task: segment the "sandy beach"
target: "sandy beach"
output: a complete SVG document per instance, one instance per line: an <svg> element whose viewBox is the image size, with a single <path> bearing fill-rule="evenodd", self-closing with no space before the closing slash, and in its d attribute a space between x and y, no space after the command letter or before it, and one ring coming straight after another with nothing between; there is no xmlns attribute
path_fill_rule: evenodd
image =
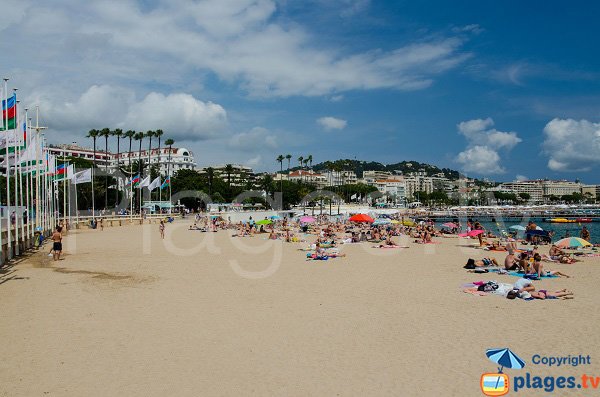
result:
<svg viewBox="0 0 600 397"><path fill-rule="evenodd" d="M473 296L462 292L460 286L471 281L493 279L511 284L518 279L507 275L467 273L462 267L468 258L494 257L502 261L505 254L472 248L476 240L437 238L440 244L420 245L398 239L408 249L373 249L369 243L343 245L340 250L348 256L324 261L306 261L305 244L268 241L261 236L231 239L232 230L209 234L186 230L190 223L184 220L167 226L167 239L161 241L157 225L120 227L72 231L64 240L65 259L55 263L47 256L50 246L0 274L0 357L0 396L240 396L336 396L392 395L397 396L480 396L480 374L498 370L485 356L486 348L509 347L527 362L527 370L540 376L600 375L600 288L600 258L587 258L576 264L546 264L574 277L538 280L535 287L556 290L565 288L575 292L574 300L513 301L494 296ZM531 365L534 354L550 356L591 355L591 365L559 368ZM545 395L544 390L523 390L522 395ZM587 395L585 390L570 390L571 395ZM525 372L506 370L512 377Z"/></svg>

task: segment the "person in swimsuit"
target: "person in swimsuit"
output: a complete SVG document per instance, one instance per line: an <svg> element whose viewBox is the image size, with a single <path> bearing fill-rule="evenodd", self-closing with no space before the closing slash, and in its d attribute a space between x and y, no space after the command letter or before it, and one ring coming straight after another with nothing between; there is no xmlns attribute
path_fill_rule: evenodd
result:
<svg viewBox="0 0 600 397"><path fill-rule="evenodd" d="M52 235L51 238L53 242L53 259L54 261L58 261L62 252L62 233L61 235L62 227L57 225L56 229Z"/></svg>
<svg viewBox="0 0 600 397"><path fill-rule="evenodd" d="M165 225L163 220L161 220L160 223L159 227L161 239L165 239L164 238Z"/></svg>

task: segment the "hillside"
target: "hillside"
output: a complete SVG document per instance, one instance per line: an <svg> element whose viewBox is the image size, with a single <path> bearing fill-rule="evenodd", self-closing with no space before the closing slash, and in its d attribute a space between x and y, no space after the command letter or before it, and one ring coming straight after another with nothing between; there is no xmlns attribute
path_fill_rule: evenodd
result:
<svg viewBox="0 0 600 397"><path fill-rule="evenodd" d="M459 172L448 168L442 168L432 165L415 161L404 161L392 164L384 164L377 162L371 162L347 159L342 159L334 161L328 161L314 165L313 166L314 171L319 172L324 172L330 169L346 170L355 172L360 179L365 171L386 171L398 174L407 174L421 170L424 170L427 176L443 173L445 177L451 180L457 180L459 177ZM294 166L293 171L299 168Z"/></svg>

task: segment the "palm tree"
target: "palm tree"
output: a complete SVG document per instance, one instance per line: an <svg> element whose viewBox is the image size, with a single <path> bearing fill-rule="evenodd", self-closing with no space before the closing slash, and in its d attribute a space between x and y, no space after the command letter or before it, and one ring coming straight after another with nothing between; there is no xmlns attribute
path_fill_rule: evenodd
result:
<svg viewBox="0 0 600 397"><path fill-rule="evenodd" d="M214 176L214 170L212 167L208 167L206 171L207 171L208 182L209 188L209 196L213 195L212 194L212 188Z"/></svg>
<svg viewBox="0 0 600 397"><path fill-rule="evenodd" d="M279 176L280 180L280 190L282 193L282 186L283 178L282 180L283 170L283 161L285 157L283 155L279 155L276 159L276 161L280 163L280 170L281 172Z"/></svg>
<svg viewBox="0 0 600 397"><path fill-rule="evenodd" d="M117 137L117 154L116 158L117 160L116 169L120 168L119 167L120 161L120 140L123 135L123 130L121 129L116 129L110 133L112 135ZM117 207L119 198L118 189L117 191L115 205L115 207Z"/></svg>
<svg viewBox="0 0 600 397"><path fill-rule="evenodd" d="M111 134L111 132L109 128L105 128L100 131L100 135L104 137L105 139L105 193L105 200L104 205L105 209L107 207L108 197L108 156L108 146L107 148L108 142L108 138Z"/></svg>
<svg viewBox="0 0 600 397"><path fill-rule="evenodd" d="M93 167L92 171L94 174L94 170L96 167L96 140L100 133L100 131L95 129L91 129L88 133L87 137L93 139ZM94 186L94 182L93 173L92 175L92 213L93 219L95 216L95 201Z"/></svg>
<svg viewBox="0 0 600 397"><path fill-rule="evenodd" d="M230 191L231 189L231 174L233 173L234 169L232 165L233 164L226 164L225 169L226 175L227 173L227 177L229 188Z"/></svg>
<svg viewBox="0 0 600 397"><path fill-rule="evenodd" d="M289 175L290 163L292 156L291 154L288 154L284 157L287 159L288 163L288 168L287 166L288 173Z"/></svg>
<svg viewBox="0 0 600 397"><path fill-rule="evenodd" d="M132 144L132 140L135 136L136 135L135 131L131 130L128 130L128 131L124 133L124 137L129 139L129 143L128 160L129 169L130 177L132 176L131 173L132 173L131 166L131 160Z"/></svg>
<svg viewBox="0 0 600 397"><path fill-rule="evenodd" d="M157 129L154 133L154 137L157 137L158 139L158 157L157 161L160 169L161 163L161 155L160 151L161 147L161 138L164 134L163 130L159 129Z"/></svg>
<svg viewBox="0 0 600 397"><path fill-rule="evenodd" d="M171 173L171 159L172 145L176 142L172 139L168 139L165 141L165 145L169 146L168 162L167 167L167 176L169 179L169 203L171 200L171 183L170 179ZM161 189L162 191L162 187L161 185ZM170 212L170 208L169 206L169 210Z"/></svg>
<svg viewBox="0 0 600 397"><path fill-rule="evenodd" d="M300 180L302 183L302 168L304 157L299 155L298 160L300 167Z"/></svg>
<svg viewBox="0 0 600 397"><path fill-rule="evenodd" d="M130 180L130 200L132 200L133 187L131 182L133 177L132 172L131 156L132 150L132 141L136 134L134 130L129 130L124 133L124 137L129 139L128 161L129 174ZM132 215L133 213L133 204L130 209Z"/></svg>
<svg viewBox="0 0 600 397"><path fill-rule="evenodd" d="M134 139L138 141L139 141L138 158L138 177L141 178L142 174L143 164L141 158L142 142L145 135L143 132L139 132L135 133L134 138ZM141 213L141 207L140 209L140 215Z"/></svg>
<svg viewBox="0 0 600 397"><path fill-rule="evenodd" d="M158 129L154 132L154 136L158 138L158 160L157 158L158 166L158 174L160 177L161 173L161 138L164 134L163 130L159 129ZM162 199L162 191L163 190L159 189L159 201L163 200Z"/></svg>
<svg viewBox="0 0 600 397"><path fill-rule="evenodd" d="M312 166L313 156L311 155L309 155L307 159L309 164L310 164L310 168L312 171Z"/></svg>
<svg viewBox="0 0 600 397"><path fill-rule="evenodd" d="M150 162L151 148L152 137L155 136L155 132L151 130L150 130L148 131L147 131L145 136L149 138L148 155L148 166L150 166Z"/></svg>

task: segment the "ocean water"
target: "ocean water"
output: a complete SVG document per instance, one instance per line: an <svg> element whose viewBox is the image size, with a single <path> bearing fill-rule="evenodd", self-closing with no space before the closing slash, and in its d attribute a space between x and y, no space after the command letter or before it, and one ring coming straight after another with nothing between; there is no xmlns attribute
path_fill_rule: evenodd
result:
<svg viewBox="0 0 600 397"><path fill-rule="evenodd" d="M555 231L554 242L564 237L567 231L569 232L571 237L579 237L579 234L583 226L586 226L591 236L590 242L594 244L600 244L600 222L582 223L581 224L575 223L552 223L540 221L535 221L536 224L544 230ZM489 230L496 235L500 235L501 231L511 231L510 226L516 225L527 226L527 222L509 221L499 221L498 223L489 221L480 221L486 230ZM437 222L438 228L441 224L447 222ZM476 220L475 216L472 220Z"/></svg>

